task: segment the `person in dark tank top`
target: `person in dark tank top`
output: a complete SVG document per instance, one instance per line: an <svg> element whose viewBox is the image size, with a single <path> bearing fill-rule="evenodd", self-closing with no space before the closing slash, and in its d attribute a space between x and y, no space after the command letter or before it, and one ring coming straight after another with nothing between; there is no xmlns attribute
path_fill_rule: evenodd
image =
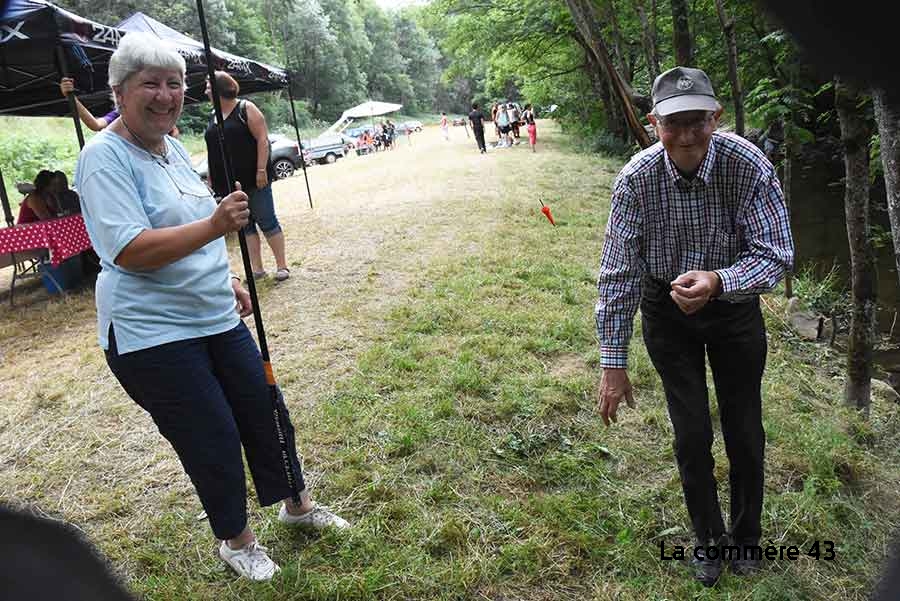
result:
<svg viewBox="0 0 900 601"><path fill-rule="evenodd" d="M240 87L237 81L225 72L217 71L215 75L224 121L224 137L234 179L248 195L251 215L245 231L254 277L258 279L267 276L261 257L261 246L257 225L264 235L276 261L275 279L280 282L291 276L286 261L284 234L275 213L271 184L273 177L269 163L269 149L268 131L264 115L252 102L238 98ZM208 153L209 183L218 197L228 195L228 188L214 115L211 115L205 138ZM206 94L212 100L211 87L207 81Z"/></svg>

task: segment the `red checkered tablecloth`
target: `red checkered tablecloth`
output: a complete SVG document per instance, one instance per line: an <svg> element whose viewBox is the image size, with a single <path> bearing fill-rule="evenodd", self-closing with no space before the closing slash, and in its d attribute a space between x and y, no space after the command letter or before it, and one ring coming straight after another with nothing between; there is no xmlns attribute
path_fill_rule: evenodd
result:
<svg viewBox="0 0 900 601"><path fill-rule="evenodd" d="M9 227L0 229L0 254L16 253L34 249L47 248L50 252L51 264L56 267L63 261L93 247L92 246L81 215L71 215L65 217Z"/></svg>

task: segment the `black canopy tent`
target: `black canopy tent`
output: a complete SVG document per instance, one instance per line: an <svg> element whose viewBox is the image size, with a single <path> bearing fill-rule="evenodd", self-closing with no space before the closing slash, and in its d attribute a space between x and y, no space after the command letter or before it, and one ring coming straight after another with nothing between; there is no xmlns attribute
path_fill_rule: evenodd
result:
<svg viewBox="0 0 900 601"><path fill-rule="evenodd" d="M189 104L209 101L204 93L207 74L203 44L148 16L141 12L137 12L118 24L117 28L124 32L137 31L149 33L172 46L184 57L187 64L187 89L185 95L185 103ZM288 84L288 75L285 70L213 48L212 52L214 69L228 72L239 82L242 95L285 88Z"/></svg>
<svg viewBox="0 0 900 601"><path fill-rule="evenodd" d="M94 114L103 114L112 108L107 81L108 60L123 35L130 31L152 32L162 43L170 45L186 60L189 82L186 103L206 102L203 90L206 73L205 57L202 44L141 13L136 13L115 27L100 24L81 17L42 0L7 0L0 16L0 113L24 116L67 116L69 108L57 85L62 71L75 79L79 100ZM228 72L239 81L243 94L283 89L289 81L285 70L222 51L213 49L214 68Z"/></svg>
<svg viewBox="0 0 900 601"><path fill-rule="evenodd" d="M108 61L123 36L130 31L148 32L159 38L161 43L170 45L187 61L186 104L205 102L206 59L203 44L141 13L136 13L115 27L100 24L72 13L43 0L1 0L3 4L0 14L0 115L29 116L73 116L81 140L80 124L74 110L74 101L70 103L60 93L58 82L64 75L74 78L79 101L94 114L103 115L113 107L108 86ZM214 69L228 72L239 82L242 94L281 89L290 84L286 70L214 49L212 53ZM7 224L12 225L13 219L0 170L0 199Z"/></svg>

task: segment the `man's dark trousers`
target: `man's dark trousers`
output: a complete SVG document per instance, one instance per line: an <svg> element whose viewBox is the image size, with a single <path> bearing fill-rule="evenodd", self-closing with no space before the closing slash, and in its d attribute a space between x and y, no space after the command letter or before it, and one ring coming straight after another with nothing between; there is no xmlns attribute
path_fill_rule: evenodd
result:
<svg viewBox="0 0 900 601"><path fill-rule="evenodd" d="M767 353L765 329L757 297L750 302L736 303L713 300L693 316L685 316L669 296L670 286L658 280L645 279L641 304L643 338L651 359L662 380L675 436L675 452L687 507L698 540L718 539L725 531L713 470L714 462L711 452L713 437L706 380L705 360L708 355L714 381L726 451L730 464L731 511L731 533L735 541L754 545L761 535L760 522L763 496L765 435L761 415L761 382Z"/></svg>
<svg viewBox="0 0 900 601"><path fill-rule="evenodd" d="M484 136L484 131L483 127L473 127L473 131L479 150L486 151L486 148Z"/></svg>

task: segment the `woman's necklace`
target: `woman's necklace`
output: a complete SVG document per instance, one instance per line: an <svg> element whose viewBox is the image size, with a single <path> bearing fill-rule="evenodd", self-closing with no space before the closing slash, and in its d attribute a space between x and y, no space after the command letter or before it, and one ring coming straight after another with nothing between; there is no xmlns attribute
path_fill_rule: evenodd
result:
<svg viewBox="0 0 900 601"><path fill-rule="evenodd" d="M121 115L119 118L126 129L140 147L151 155L151 158L161 158L166 164L170 164L166 155L167 147L165 139L162 140L163 148L162 152L153 152L149 147L128 125Z"/></svg>

